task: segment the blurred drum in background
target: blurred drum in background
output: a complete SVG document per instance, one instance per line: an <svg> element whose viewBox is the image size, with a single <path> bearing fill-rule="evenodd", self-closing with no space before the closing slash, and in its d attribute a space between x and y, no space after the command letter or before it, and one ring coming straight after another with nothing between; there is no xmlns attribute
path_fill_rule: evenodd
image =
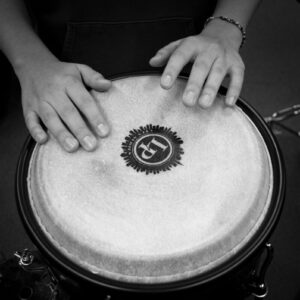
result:
<svg viewBox="0 0 300 300"><path fill-rule="evenodd" d="M182 94L186 84L186 78L178 78L173 89L165 90L160 87L160 76L154 74L123 77L114 80L112 88L107 92L93 94L110 122L112 130L108 138L99 140L99 146L96 151L89 153L81 149L71 154L63 151L55 140L51 139L44 145L37 145L29 138L20 157L17 173L17 196L20 213L27 229L38 247L55 267L76 281L104 290L106 295L129 293L133 295L159 295L180 290L184 293L197 290L199 296L209 286L209 294L230 282L238 282L245 290L245 294L252 292L265 293L265 286L260 290L258 286L264 282L254 282L258 277L256 262L279 218L284 196L285 183L282 159L276 142L262 119L250 106L240 99L235 107L226 107L221 91L212 107L204 110L199 107L187 107L182 104Z"/></svg>

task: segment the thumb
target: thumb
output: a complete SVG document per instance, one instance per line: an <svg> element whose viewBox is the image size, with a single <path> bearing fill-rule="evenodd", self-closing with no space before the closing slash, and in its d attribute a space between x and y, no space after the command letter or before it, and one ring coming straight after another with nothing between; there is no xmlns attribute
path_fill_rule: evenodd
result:
<svg viewBox="0 0 300 300"><path fill-rule="evenodd" d="M111 86L111 81L104 78L103 75L86 65L80 64L76 64L76 66L80 73L84 83L89 87L98 91L104 91L108 90Z"/></svg>

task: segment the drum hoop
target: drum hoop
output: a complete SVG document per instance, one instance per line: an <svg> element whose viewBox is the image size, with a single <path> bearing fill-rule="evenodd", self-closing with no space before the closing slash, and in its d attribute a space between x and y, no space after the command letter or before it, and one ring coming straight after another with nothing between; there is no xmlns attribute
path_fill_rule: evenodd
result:
<svg viewBox="0 0 300 300"><path fill-rule="evenodd" d="M257 231L245 245L232 257L213 269L188 279L182 279L174 282L149 284L123 282L107 278L100 275L94 274L76 264L62 254L45 236L36 220L31 208L27 186L27 176L32 153L37 143L29 136L26 140L20 154L15 175L15 189L17 206L19 214L28 234L38 248L58 269L86 282L111 289L129 292L159 293L181 290L203 285L218 279L228 274L237 269L249 259L253 257L264 244L273 232L279 220L282 211L284 200L286 179L282 155L277 141L273 134L264 120L252 106L246 102L243 98L239 97L237 101L237 105L252 121L261 135L269 152L271 163L273 169L274 181L270 206L262 223ZM118 80L132 76L141 76L154 75L159 76L160 72L138 72L124 73L110 78L113 80ZM223 85L218 92L222 95L225 95L227 90ZM187 79L187 76L182 75L178 78Z"/></svg>

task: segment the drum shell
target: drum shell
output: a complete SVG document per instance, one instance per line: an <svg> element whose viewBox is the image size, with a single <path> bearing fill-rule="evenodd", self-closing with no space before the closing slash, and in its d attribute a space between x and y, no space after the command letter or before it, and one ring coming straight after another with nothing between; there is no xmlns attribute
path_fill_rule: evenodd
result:
<svg viewBox="0 0 300 300"><path fill-rule="evenodd" d="M215 290L226 290L230 291L243 285L247 285L247 278L256 264L263 251L264 245L267 242L279 219L283 204L285 189L285 175L282 157L277 142L267 126L257 112L243 100L239 99L237 103L247 114L258 128L264 138L270 154L275 177L272 203L272 207L268 213L266 222L264 222L264 226L251 240L251 244L249 249L244 249L243 253L215 270L204 276L199 276L186 280L170 284L149 285L121 283L94 275L90 276L72 263L59 254L41 232L36 223L30 208L27 189L27 172L31 154L35 145L34 141L29 138L25 144L20 156L16 176L16 198L20 215L29 234L50 264L56 271L63 284L76 292L82 290L84 294L91 290L95 290L99 293L106 295L126 295L130 292L130 297L151 295L155 293L157 298L158 294L172 293L176 293L176 297L182 293L198 293L210 295ZM225 94L227 89L221 88L221 94ZM248 294L246 290L242 289L241 294Z"/></svg>

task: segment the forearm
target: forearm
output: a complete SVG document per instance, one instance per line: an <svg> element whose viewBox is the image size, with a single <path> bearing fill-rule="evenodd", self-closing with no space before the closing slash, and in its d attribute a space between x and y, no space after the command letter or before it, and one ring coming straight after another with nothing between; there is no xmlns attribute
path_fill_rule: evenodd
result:
<svg viewBox="0 0 300 300"><path fill-rule="evenodd" d="M244 28L246 28L252 16L261 0L218 0L217 5L213 15L216 16L225 16L233 19L240 23Z"/></svg>
<svg viewBox="0 0 300 300"><path fill-rule="evenodd" d="M16 72L29 64L34 63L41 59L46 60L51 60L55 58L42 42L33 29L25 6L22 0L0 0L0 48L7 57L11 63Z"/></svg>
<svg viewBox="0 0 300 300"><path fill-rule="evenodd" d="M230 18L236 21L245 29L250 20L258 5L261 0L219 0L217 4L216 8L213 14L214 17L222 16ZM232 24L216 18L207 24L202 33L207 35L216 37L217 39L221 39L223 43L229 43L233 47L238 50L242 42L242 34L238 27Z"/></svg>

